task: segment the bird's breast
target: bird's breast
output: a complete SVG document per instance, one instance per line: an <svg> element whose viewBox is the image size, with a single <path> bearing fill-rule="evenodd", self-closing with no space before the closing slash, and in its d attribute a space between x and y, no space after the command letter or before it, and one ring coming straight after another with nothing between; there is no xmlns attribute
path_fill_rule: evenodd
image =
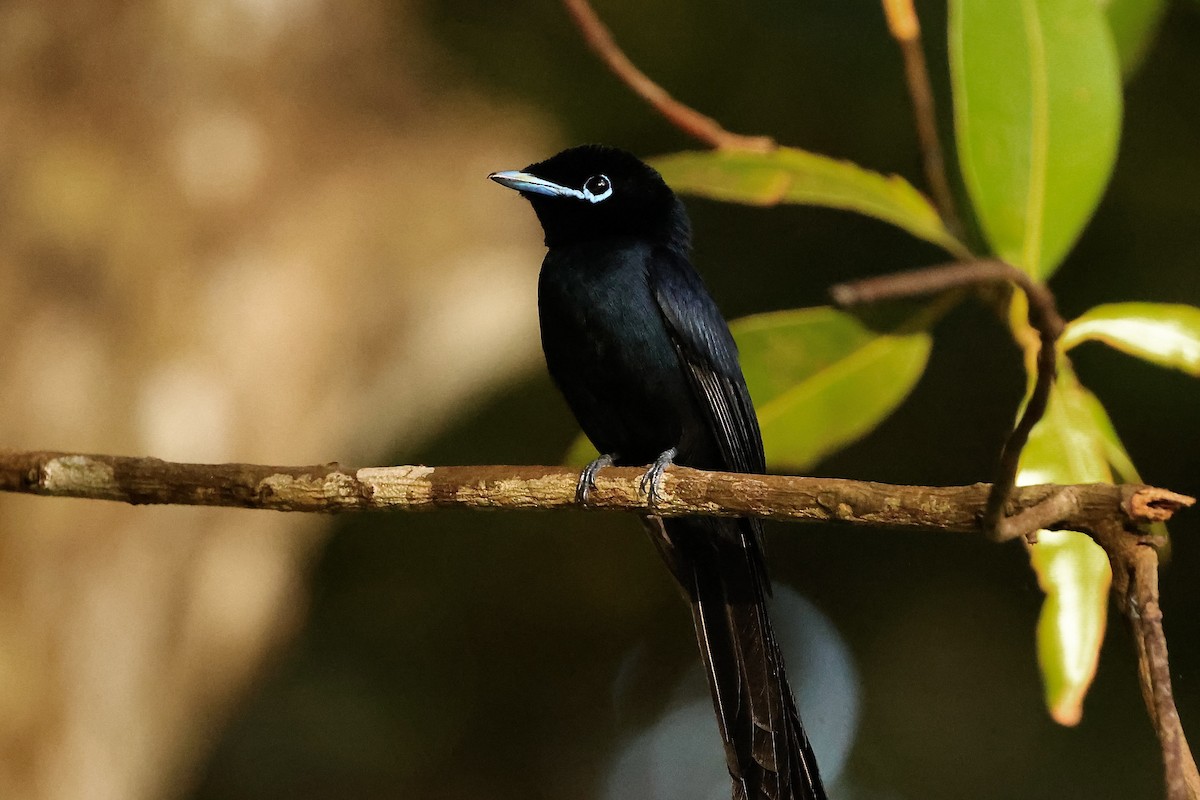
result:
<svg viewBox="0 0 1200 800"><path fill-rule="evenodd" d="M651 247L629 242L620 246L578 246L567 249L552 249L545 259L539 281L539 310L542 342L548 369L589 438L601 451L618 453L621 462L645 463L667 448L676 447L695 416L690 388L648 280L647 259L654 257Z"/></svg>

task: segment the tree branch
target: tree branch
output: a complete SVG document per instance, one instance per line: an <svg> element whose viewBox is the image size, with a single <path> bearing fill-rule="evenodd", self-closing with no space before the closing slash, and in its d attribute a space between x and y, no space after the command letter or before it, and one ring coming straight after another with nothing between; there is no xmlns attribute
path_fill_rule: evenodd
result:
<svg viewBox="0 0 1200 800"><path fill-rule="evenodd" d="M515 510L580 508L574 500L578 471L563 467L523 466L403 466L348 469L337 464L291 467L244 464L205 465L170 462L157 459L47 452L0 452L0 491L107 500L137 504L179 504L312 512L383 510L425 511L448 507ZM901 486L841 479L708 472L676 466L667 470L653 510L639 486L644 472L641 468L608 468L600 472L585 508L650 513L661 516L752 516L782 521L835 522L864 527L895 527L948 532L980 532L989 484L951 487ZM1039 526L1092 532L1113 521L1128 527L1162 521L1194 499L1151 486L1091 484L1065 487L1033 486L1016 489L1010 500L1010 516L1041 505L1049 498L1066 492L1074 498L1060 519L1038 519Z"/></svg>
<svg viewBox="0 0 1200 800"><path fill-rule="evenodd" d="M1033 428L1045 412L1057 370L1057 340L1066 325L1057 310L1054 296L1046 286L1035 281L1030 275L1003 261L995 259L959 262L885 275L832 287L830 293L836 303L842 307L931 294L958 288L993 283L1013 283L1021 288L1028 300L1028 321L1039 337L1036 359L1036 380L1023 413L1004 444L995 480L985 513L984 526L997 538L1002 540L1024 533L1031 537L1038 528L1018 530L1021 521L1008 519L1004 511L1016 481L1020 455Z"/></svg>
<svg viewBox="0 0 1200 800"><path fill-rule="evenodd" d="M1147 711L1159 739L1162 752L1167 800L1195 800L1200 797L1200 773L1187 741L1173 696L1170 668L1158 586L1158 554L1155 548L1126 535L1121 526L1114 521L1096 532L1093 537L1104 546L1113 568L1113 591L1116 602L1132 631L1137 654L1139 682Z"/></svg>
<svg viewBox="0 0 1200 800"><path fill-rule="evenodd" d="M728 131L715 120L678 101L631 62L614 40L610 31L596 13L587 0L563 0L564 5L589 46L601 59L613 74L650 105L663 117L685 133L714 148L766 152L775 148L776 144L772 138L765 136L748 136Z"/></svg>

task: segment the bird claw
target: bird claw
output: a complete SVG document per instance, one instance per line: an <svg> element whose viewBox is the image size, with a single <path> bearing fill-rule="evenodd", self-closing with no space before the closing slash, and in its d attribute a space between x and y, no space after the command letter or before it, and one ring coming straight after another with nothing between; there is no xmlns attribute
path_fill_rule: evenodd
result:
<svg viewBox="0 0 1200 800"><path fill-rule="evenodd" d="M600 469L614 465L614 456L610 454L603 454L587 464L580 473L577 484L575 498L575 502L582 505L586 504L589 494L595 487L595 479Z"/></svg>
<svg viewBox="0 0 1200 800"><path fill-rule="evenodd" d="M639 486L641 492L646 495L649 508L653 510L658 502L660 485L666 469L673 464L673 460L677 453L677 449L673 447L660 454L642 477Z"/></svg>

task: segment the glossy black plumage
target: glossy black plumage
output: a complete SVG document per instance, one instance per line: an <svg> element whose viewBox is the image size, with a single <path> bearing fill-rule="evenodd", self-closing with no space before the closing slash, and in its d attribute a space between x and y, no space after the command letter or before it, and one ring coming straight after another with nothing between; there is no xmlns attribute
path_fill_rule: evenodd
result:
<svg viewBox="0 0 1200 800"><path fill-rule="evenodd" d="M548 248L539 279L539 310L543 348L550 373L590 440L619 465L644 465L676 447L675 463L702 468L755 473L765 469L760 431L726 322L690 262L690 226L683 206L654 170L623 150L597 146L575 147L519 172L496 173L490 177L529 198L543 227ZM814 757L797 712L766 610L767 581L757 520L647 518L650 535L690 603L736 798L820 800L825 797Z"/></svg>

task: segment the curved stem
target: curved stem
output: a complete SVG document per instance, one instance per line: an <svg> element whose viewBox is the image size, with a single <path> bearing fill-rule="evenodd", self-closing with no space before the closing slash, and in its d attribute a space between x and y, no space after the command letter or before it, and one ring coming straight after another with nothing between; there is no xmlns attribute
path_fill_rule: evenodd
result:
<svg viewBox="0 0 1200 800"><path fill-rule="evenodd" d="M610 31L596 13L587 0L563 0L564 5L589 46L616 76L667 120L685 133L712 147L733 150L771 151L776 145L774 140L765 136L748 136L728 131L715 120L680 102L633 64L616 43Z"/></svg>

